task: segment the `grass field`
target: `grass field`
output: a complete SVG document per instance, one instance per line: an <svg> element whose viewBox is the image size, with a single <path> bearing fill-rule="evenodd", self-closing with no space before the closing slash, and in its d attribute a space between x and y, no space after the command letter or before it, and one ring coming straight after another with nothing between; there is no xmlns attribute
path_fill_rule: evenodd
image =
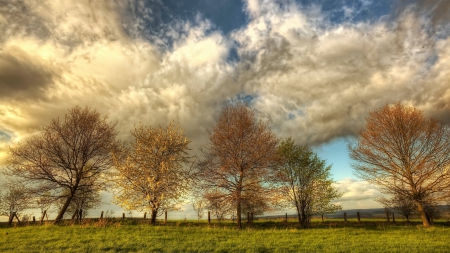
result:
<svg viewBox="0 0 450 253"><path fill-rule="evenodd" d="M433 228L425 229L421 227L419 222L408 224L402 222L390 223L374 220L360 223L335 221L330 220L323 223L314 221L309 229L301 229L293 222L286 223L278 221L258 221L252 227L248 226L241 231L236 230L232 223L218 224L209 225L205 223L191 222L170 222L165 225L150 226L139 221L89 221L83 224L47 225L34 225L0 228L0 252L367 252L450 252L450 226L445 222L436 224Z"/></svg>

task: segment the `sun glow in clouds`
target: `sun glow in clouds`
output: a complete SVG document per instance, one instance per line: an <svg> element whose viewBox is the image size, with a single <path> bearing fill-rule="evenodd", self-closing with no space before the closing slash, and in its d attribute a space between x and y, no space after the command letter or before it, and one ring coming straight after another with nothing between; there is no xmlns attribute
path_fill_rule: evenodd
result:
<svg viewBox="0 0 450 253"><path fill-rule="evenodd" d="M134 125L141 122L145 125L166 125L173 120L178 122L192 142L191 149L195 152L203 144L207 134L223 104L242 95L252 95L250 105L256 109L280 137L292 137L299 143L319 145L341 138L352 138L362 126L368 111L396 101L408 101L426 113L450 122L450 45L448 16L432 12L437 8L446 9L448 5L427 8L427 0L399 8L398 14L368 19L355 19L359 13L356 7L343 5L344 17L342 22L333 22L319 4L308 5L289 0L248 0L242 4L248 20L240 28L226 33L221 31L209 20L198 14L191 20L178 19L176 15L165 23L161 21L165 14L155 5L149 7L142 1L119 2L86 0L73 2L63 1L28 1L12 2L0 8L0 166L5 164L8 147L36 133L54 117L61 116L75 105L88 106L96 109L118 123L119 138L127 140ZM345 190L356 192L348 187L357 183L343 180ZM371 1L358 1L364 9L370 9ZM355 199L359 193L346 195L343 199ZM236 52L236 60L230 60L231 52ZM364 196L375 196L375 192L368 191Z"/></svg>

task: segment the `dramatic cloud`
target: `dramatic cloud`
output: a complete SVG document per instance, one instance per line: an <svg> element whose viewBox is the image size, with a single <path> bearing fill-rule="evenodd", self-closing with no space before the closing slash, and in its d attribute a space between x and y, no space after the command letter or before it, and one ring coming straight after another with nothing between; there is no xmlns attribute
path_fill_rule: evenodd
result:
<svg viewBox="0 0 450 253"><path fill-rule="evenodd" d="M244 97L282 138L290 136L299 142L319 145L344 137L353 137L362 126L368 112L389 103L403 101L424 110L428 114L450 122L450 50L448 1L422 1L399 5L390 14L376 18L362 19L361 13L369 13L374 1L354 1L354 5L341 4L335 12L322 10L317 4L302 4L289 0L246 0L244 6L248 21L239 28L225 33L200 13L188 20L167 13L164 1L106 1L54 1L0 0L0 165L5 164L7 148L37 132L53 118L64 115L74 105L91 106L117 123L121 139L127 140L134 125L140 122L146 125L166 125L171 121L179 122L192 142L193 153L204 143L219 111L225 103ZM338 22L332 22L337 13L343 17ZM356 182L342 182L349 186Z"/></svg>
<svg viewBox="0 0 450 253"><path fill-rule="evenodd" d="M432 115L438 111L445 117L449 115L447 94L449 85L448 72L440 66L449 64L446 51L449 47L446 31L440 30L442 38L428 34L430 21L415 13L412 7L405 9L397 19L390 22L384 21L334 24L329 22L316 8L305 8L287 0L283 6L273 1L259 1L253 0L248 2L248 11L253 18L247 27L236 32L233 36L239 44L238 52L241 60L237 69L240 83L245 84L245 92L255 95L254 106L268 117L274 128L278 130L280 135L293 136L299 141L317 144L328 142L334 138L352 136L361 128L368 111L395 101L407 101ZM428 99L431 94L441 94L434 99Z"/></svg>
<svg viewBox="0 0 450 253"><path fill-rule="evenodd" d="M0 89L1 87L0 99L4 100L13 99L26 99L30 97L41 97L44 95L45 89L52 84L52 73L39 63L33 64L33 59L29 57L26 53L17 48L7 53L0 53Z"/></svg>

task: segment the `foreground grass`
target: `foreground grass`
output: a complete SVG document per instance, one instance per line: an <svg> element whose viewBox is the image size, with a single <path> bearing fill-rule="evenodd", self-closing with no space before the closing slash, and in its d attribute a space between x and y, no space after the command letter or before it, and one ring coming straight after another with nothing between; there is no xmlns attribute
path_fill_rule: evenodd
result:
<svg viewBox="0 0 450 253"><path fill-rule="evenodd" d="M449 239L450 227L441 224L429 229L425 229L418 225L407 225L400 223L389 225L379 222L372 222L353 225L335 222L317 223L311 229L298 229L294 223L287 224L279 222L258 222L252 227L248 227L241 231L236 230L231 224L212 225L190 222L175 222L165 225L153 226L136 222L135 224L125 224L118 222L108 224L97 222L93 222L89 224L77 225L52 225L0 228L0 252L303 252L449 252L450 248Z"/></svg>

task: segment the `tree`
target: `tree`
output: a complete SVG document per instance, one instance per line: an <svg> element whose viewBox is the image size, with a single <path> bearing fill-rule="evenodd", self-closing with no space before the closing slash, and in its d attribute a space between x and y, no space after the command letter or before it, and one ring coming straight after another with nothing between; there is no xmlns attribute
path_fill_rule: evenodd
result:
<svg viewBox="0 0 450 253"><path fill-rule="evenodd" d="M256 192L267 187L267 183L272 173L271 167L276 163L276 147L278 140L265 123L257 119L254 111L248 107L243 103L238 103L235 105L228 105L222 111L213 130L209 135L209 139L207 143L201 150L204 159L197 163L199 186L207 192L216 190L226 195L222 199L234 204L238 221L238 229L242 228L241 218L242 206L245 193L259 194L259 196L264 197L264 192Z"/></svg>
<svg viewBox="0 0 450 253"><path fill-rule="evenodd" d="M114 129L115 125L107 122L107 117L103 117L96 111L76 106L67 113L62 121L58 118L52 120L50 124L44 128L41 134L34 136L24 144L20 144L16 147L10 148L10 163L7 174L20 178L22 183L34 193L40 195L50 193L54 198L59 199L63 198L64 202L55 220L56 224L62 219L67 209L78 192L84 192L88 190L94 190L102 187L104 181L102 175L112 167L111 151L119 144L115 139L117 133Z"/></svg>
<svg viewBox="0 0 450 253"><path fill-rule="evenodd" d="M6 190L7 191L0 195L0 215L7 216L9 217L9 221L12 221L14 215L19 216L22 211L31 207L32 201L32 197L24 186L19 183L8 183Z"/></svg>
<svg viewBox="0 0 450 253"><path fill-rule="evenodd" d="M211 211L218 221L219 223L224 219L226 215L231 214L231 213L233 202L228 200L228 194L220 191L217 188L213 190L205 193L204 196L207 202L207 208Z"/></svg>
<svg viewBox="0 0 450 253"><path fill-rule="evenodd" d="M135 142L131 143L131 148L122 147L121 152L114 153L114 160L117 171L114 182L120 191L115 196L115 202L129 210L145 210L147 209L151 211L151 224L156 224L156 218L162 211L176 208L176 204L180 202L182 198L187 192L189 188L190 176L190 168L183 166L190 164L190 158L187 153L189 141L178 127L172 123L164 130L160 126L156 128L150 127L148 128L141 125L131 133L135 138Z"/></svg>
<svg viewBox="0 0 450 253"><path fill-rule="evenodd" d="M206 205L206 201L202 198L194 198L192 201L192 206L197 215L198 221L203 217L205 211Z"/></svg>
<svg viewBox="0 0 450 253"><path fill-rule="evenodd" d="M48 220L48 211L53 204L55 203L55 199L54 196L52 196L50 192L45 192L47 193L40 193L35 200L35 207L41 210L41 219L44 219L44 213L47 217Z"/></svg>
<svg viewBox="0 0 450 253"><path fill-rule="evenodd" d="M387 105L375 111L370 112L366 120L366 124L359 133L359 139L356 145L349 147L350 157L356 162L352 165L359 177L380 187L383 192L388 194L397 195L414 200L425 228L430 226L424 206L425 201L442 202L450 196L450 128L434 118L424 117L423 112L413 107L404 106L400 102L393 105Z"/></svg>
<svg viewBox="0 0 450 253"><path fill-rule="evenodd" d="M73 198L71 202L66 211L66 214L72 215L72 219L81 220L87 216L90 209L94 209L100 207L102 204L102 198L99 191L91 190L90 189L86 191L78 191ZM60 199L59 204L57 201L56 205L58 209L63 205L65 201L64 199Z"/></svg>
<svg viewBox="0 0 450 253"><path fill-rule="evenodd" d="M281 158L277 176L280 184L280 190L287 199L288 203L296 208L300 225L303 227L308 227L311 217L314 215L337 211L341 209L340 205L331 204L332 200L338 198L342 195L337 190L332 184L334 183L330 178L330 172L331 166L325 166L325 160L320 159L307 145L301 146L295 145L293 140L289 138L280 143L278 150L279 155Z"/></svg>
<svg viewBox="0 0 450 253"><path fill-rule="evenodd" d="M405 217L408 223L410 217L415 211L417 209L416 204L413 199L407 198L398 194L396 194L390 198L380 197L376 199L376 201L382 204L385 208L392 209L398 211L401 215Z"/></svg>
<svg viewBox="0 0 450 253"><path fill-rule="evenodd" d="M243 192L242 197L242 202L241 209L244 215L244 216L251 215L261 215L265 212L269 212L274 210L273 205L277 202L273 198L274 192L272 188L267 189L263 184L259 186L255 186L255 188L251 190Z"/></svg>

